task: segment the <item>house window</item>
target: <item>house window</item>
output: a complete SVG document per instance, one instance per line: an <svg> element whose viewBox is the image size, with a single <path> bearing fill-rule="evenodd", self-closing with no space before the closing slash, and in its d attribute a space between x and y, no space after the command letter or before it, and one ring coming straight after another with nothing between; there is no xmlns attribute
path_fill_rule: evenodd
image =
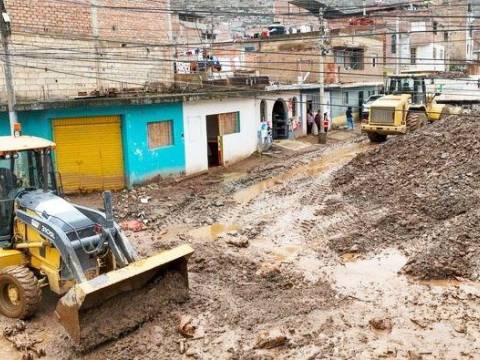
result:
<svg viewBox="0 0 480 360"><path fill-rule="evenodd" d="M397 36L398 35L395 34L391 35L391 52L392 54L396 54L397 50Z"/></svg>
<svg viewBox="0 0 480 360"><path fill-rule="evenodd" d="M372 67L374 67L374 69L377 65L377 54L373 54L372 57Z"/></svg>
<svg viewBox="0 0 480 360"><path fill-rule="evenodd" d="M415 65L416 64L417 56L417 49L415 48L411 48L411 53L410 51L411 57L411 65Z"/></svg>
<svg viewBox="0 0 480 360"><path fill-rule="evenodd" d="M364 66L364 50L362 49L354 49L356 50L352 50L350 57L350 68L354 70L363 70Z"/></svg>
<svg viewBox="0 0 480 360"><path fill-rule="evenodd" d="M224 113L217 115L219 116L219 120L220 134L223 135L238 133L240 132L240 113L238 112L233 112L231 113Z"/></svg>
<svg viewBox="0 0 480 360"><path fill-rule="evenodd" d="M435 48L433 48L433 60L436 60L437 58L437 49Z"/></svg>
<svg viewBox="0 0 480 360"><path fill-rule="evenodd" d="M438 29L438 22L434 21L432 26L433 30L433 34L435 34L436 36Z"/></svg>
<svg viewBox="0 0 480 360"><path fill-rule="evenodd" d="M343 65L344 69L359 70L363 70L364 66L364 49L347 48L343 49L337 49L334 51L335 57L335 63L338 65Z"/></svg>
<svg viewBox="0 0 480 360"><path fill-rule="evenodd" d="M348 92L344 92L344 97L343 102L344 100L344 105L348 105L349 103L349 94Z"/></svg>
<svg viewBox="0 0 480 360"><path fill-rule="evenodd" d="M338 65L344 65L345 63L345 50L336 50L334 51L335 59L335 63Z"/></svg>
<svg viewBox="0 0 480 360"><path fill-rule="evenodd" d="M448 32L444 32L444 41L448 41L449 39L449 37Z"/></svg>
<svg viewBox="0 0 480 360"><path fill-rule="evenodd" d="M217 36L217 35L212 32L208 32L208 31L206 32L202 32L202 39L205 40L215 40Z"/></svg>
<svg viewBox="0 0 480 360"><path fill-rule="evenodd" d="M196 23L200 19L199 16L197 16L193 14L184 13L180 13L179 15L178 13L179 20L182 21L193 23Z"/></svg>
<svg viewBox="0 0 480 360"><path fill-rule="evenodd" d="M425 32L426 30L426 23L424 22L412 22L411 25L411 31L414 32Z"/></svg>
<svg viewBox="0 0 480 360"><path fill-rule="evenodd" d="M149 149L155 149L169 146L173 145L173 121L169 120L168 121L154 122L148 123L148 143Z"/></svg>

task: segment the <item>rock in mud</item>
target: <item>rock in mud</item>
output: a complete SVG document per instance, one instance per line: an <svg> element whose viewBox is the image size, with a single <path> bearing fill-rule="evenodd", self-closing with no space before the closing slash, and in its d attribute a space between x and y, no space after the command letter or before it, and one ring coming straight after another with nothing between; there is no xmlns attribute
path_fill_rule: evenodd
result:
<svg viewBox="0 0 480 360"><path fill-rule="evenodd" d="M257 336L255 346L256 349L271 349L285 345L288 341L288 337L285 330L280 328L272 329L260 332Z"/></svg>
<svg viewBox="0 0 480 360"><path fill-rule="evenodd" d="M179 333L188 338L190 338L194 337L195 333L195 328L193 324L192 323L193 318L191 316L187 315L180 315L178 316L179 320L179 323L177 329Z"/></svg>
<svg viewBox="0 0 480 360"><path fill-rule="evenodd" d="M391 319L387 318L374 318L369 321L369 323L372 328L376 330L383 331L391 331L393 327L393 323Z"/></svg>
<svg viewBox="0 0 480 360"><path fill-rule="evenodd" d="M240 236L236 236L234 237L229 237L226 239L226 243L229 245L239 248L247 248L249 245L249 241L246 237Z"/></svg>

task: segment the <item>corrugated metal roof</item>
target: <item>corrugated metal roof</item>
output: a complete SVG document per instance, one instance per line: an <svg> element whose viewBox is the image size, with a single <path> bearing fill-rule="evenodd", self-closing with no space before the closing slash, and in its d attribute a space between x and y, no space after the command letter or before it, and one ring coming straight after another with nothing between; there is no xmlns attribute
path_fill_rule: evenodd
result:
<svg viewBox="0 0 480 360"><path fill-rule="evenodd" d="M364 5L363 0L337 0L333 1L323 0L320 1L316 0L294 0L290 2L291 4L305 9L316 15L323 6L325 18L330 19L339 18L349 16L356 14L362 14ZM366 0L365 4L368 11L377 10L385 10L385 8L394 7L405 7L405 2L397 0L384 0L380 2L373 0Z"/></svg>

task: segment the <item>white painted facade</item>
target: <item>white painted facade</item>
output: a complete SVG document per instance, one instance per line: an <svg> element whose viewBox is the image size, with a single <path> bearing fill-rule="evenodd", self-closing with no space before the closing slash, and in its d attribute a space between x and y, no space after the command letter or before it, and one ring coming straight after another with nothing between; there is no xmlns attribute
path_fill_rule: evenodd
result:
<svg viewBox="0 0 480 360"><path fill-rule="evenodd" d="M437 71L441 72L447 70L446 59L446 50L444 45L433 43L419 46L415 46L416 52L416 56L415 63L413 63L412 52L412 48L413 46L408 35L403 34L400 36L399 51L399 57L401 60L401 70L416 71Z"/></svg>
<svg viewBox="0 0 480 360"><path fill-rule="evenodd" d="M223 165L228 166L235 162L246 158L253 154L257 149L257 136L260 125L260 120L259 101L253 98L224 98L226 99L204 100L189 102L184 102L183 106L184 126L185 148L186 164L186 174L190 175L208 170L207 116L223 113L235 112L239 112L240 126L240 132L222 136L222 143Z"/></svg>
<svg viewBox="0 0 480 360"><path fill-rule="evenodd" d="M432 43L427 45L417 47L417 56L416 65L411 65L412 69L423 71L446 71L445 46L437 44Z"/></svg>

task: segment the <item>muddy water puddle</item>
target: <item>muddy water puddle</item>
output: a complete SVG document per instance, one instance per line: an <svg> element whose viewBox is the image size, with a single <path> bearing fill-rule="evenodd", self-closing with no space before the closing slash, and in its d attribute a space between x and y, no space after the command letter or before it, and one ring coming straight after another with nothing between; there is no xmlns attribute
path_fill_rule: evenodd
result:
<svg viewBox="0 0 480 360"><path fill-rule="evenodd" d="M288 181L292 180L300 176L313 176L318 174L321 172L326 172L343 165L352 159L357 155L371 148L371 144L352 144L343 148L331 150L318 159L306 165L296 167L279 175L260 182L241 190L234 194L234 200L241 204L247 203L259 196L264 191Z"/></svg>
<svg viewBox="0 0 480 360"><path fill-rule="evenodd" d="M470 284L461 280L417 281L398 273L409 260L397 249L390 249L369 258L356 259L349 256L343 264L334 267L331 273L336 288L340 295L352 300L339 309L339 316L345 315L350 327L345 331L353 331L351 338L355 340L355 331L369 337L372 351L366 358L413 358L405 355L417 354L422 359L443 359L476 358L469 356L477 352L473 342L478 330L477 322L467 322L461 312L462 306L445 301L452 292L462 294L462 289L469 293L478 293L475 289L467 288ZM390 324L386 329L375 328L371 321L380 320ZM396 349L402 349L404 356L395 356ZM473 318L477 317L475 309L472 313Z"/></svg>
<svg viewBox="0 0 480 360"><path fill-rule="evenodd" d="M355 260L353 255L347 257L345 262L333 270L333 276L336 288L342 292L346 292L351 295L362 296L363 298L372 296L372 289L380 288L384 290L394 286L408 286L407 279L398 275L398 273L407 262L407 258L397 250L391 249L369 259Z"/></svg>
<svg viewBox="0 0 480 360"><path fill-rule="evenodd" d="M233 224L227 224L217 223L211 225L202 227L188 231L188 234L196 238L203 239L212 240L217 240L220 236L231 232L240 230L240 226Z"/></svg>
<svg viewBox="0 0 480 360"><path fill-rule="evenodd" d="M467 287L480 289L480 282L475 282L464 279L422 280L415 279L411 277L399 274L401 270L409 259L396 249L390 249L373 257L366 259L358 259L361 255L357 253L347 253L341 256L343 263L335 268L332 273L335 285L339 291L358 296L370 297L374 291L381 290L385 297L388 298L385 294L394 294L395 297L401 294L405 294L410 291L409 287L422 286L443 288L460 287Z"/></svg>

